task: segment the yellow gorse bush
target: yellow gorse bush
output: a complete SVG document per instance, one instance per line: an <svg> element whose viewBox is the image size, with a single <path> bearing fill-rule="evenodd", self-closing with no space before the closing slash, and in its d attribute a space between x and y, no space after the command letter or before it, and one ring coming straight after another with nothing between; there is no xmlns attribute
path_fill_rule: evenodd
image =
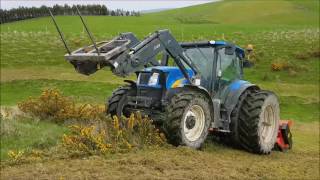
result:
<svg viewBox="0 0 320 180"><path fill-rule="evenodd" d="M12 150L8 151L8 154L9 160L15 163L17 163L21 161L23 159L24 151L17 151Z"/></svg>
<svg viewBox="0 0 320 180"><path fill-rule="evenodd" d="M39 118L40 119L52 119L57 122L63 122L66 120L99 120L104 118L105 108L97 105L83 104L85 105L76 105L72 99L62 95L60 91L56 89L47 89L42 92L39 98L30 98L18 104L19 109L23 112Z"/></svg>
<svg viewBox="0 0 320 180"><path fill-rule="evenodd" d="M120 152L126 152L134 149L152 146L160 146L164 145L166 141L164 135L159 132L152 123L152 120L147 117L142 117L140 113L133 114L128 118L122 118L120 119L116 116L112 118L106 116L104 106L86 104L82 105L77 105L69 98L65 96L57 89L45 89L39 98L30 98L27 100L18 104L19 110L43 120L50 119L56 122L64 122L67 120L76 120L75 122L83 125L74 125L70 126L71 134L62 136L62 146L74 155L78 155L85 154L89 155L94 154L100 154ZM91 124L104 124L103 128Z"/></svg>
<svg viewBox="0 0 320 180"><path fill-rule="evenodd" d="M95 127L93 126L86 127L82 127L75 125L70 127L72 131L72 135L64 135L62 140L63 144L64 148L65 147L72 152L76 152L90 154L94 154L98 152L105 153L113 146L111 144L105 143L105 139L106 135L105 131L101 131L96 133L94 133Z"/></svg>
<svg viewBox="0 0 320 180"><path fill-rule="evenodd" d="M121 118L123 126L120 126L120 121L116 116L112 121L107 128L102 130L95 126L83 126L83 127L75 125L70 127L73 132L69 135L64 135L62 141L63 146L70 152L75 155L84 154L92 155L93 154L101 154L121 152L125 152L129 151L133 149L139 149L145 147L155 146L159 147L164 145L166 141L164 135L160 133L154 126L149 118L145 117L143 119L139 112L135 115L133 114L128 118Z"/></svg>

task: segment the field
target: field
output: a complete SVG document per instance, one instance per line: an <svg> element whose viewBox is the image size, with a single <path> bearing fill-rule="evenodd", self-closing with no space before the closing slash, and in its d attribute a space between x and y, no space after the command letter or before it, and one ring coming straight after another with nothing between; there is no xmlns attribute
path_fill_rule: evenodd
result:
<svg viewBox="0 0 320 180"><path fill-rule="evenodd" d="M48 161L7 166L2 166L1 173L5 179L13 178L22 179L36 177L40 179L58 179L101 178L119 179L128 178L165 179L169 176L173 179L302 179L319 179L319 58L319 1L282 1L238 1L226 0L219 2L143 15L139 17L114 17L90 16L84 17L97 40L111 39L121 32L133 32L141 39L157 29L169 29L179 41L214 40L226 40L244 47L248 44L254 44L256 65L245 71L245 79L255 83L266 89L275 91L280 98L281 114L282 119L293 119L294 149L287 153L275 152L267 156L258 156L210 141L202 151L196 151L181 147L170 147L155 149L149 149L123 154L116 154L105 157L93 156L82 159L56 159ZM65 95L70 96L78 103L103 104L114 89L123 83L123 79L115 76L107 69L88 77L76 73L71 65L62 58L65 52L50 18L45 17L5 24L1 24L1 108L13 107L30 96L38 96L44 88L59 88ZM17 119L10 122L1 121L1 132L10 131L9 135L1 135L1 161L8 160L8 150L23 150L28 151L39 148L48 149L55 146L60 141L62 134L68 132L67 127L49 122L36 121L29 119ZM90 43L78 17L58 16L57 20L63 31L69 44L73 49ZM277 71L272 70L272 64L287 67Z"/></svg>

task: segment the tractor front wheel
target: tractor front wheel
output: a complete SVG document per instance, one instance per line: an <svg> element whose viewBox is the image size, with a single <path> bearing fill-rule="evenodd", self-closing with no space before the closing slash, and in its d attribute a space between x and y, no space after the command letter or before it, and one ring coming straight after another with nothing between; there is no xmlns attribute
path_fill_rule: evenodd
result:
<svg viewBox="0 0 320 180"><path fill-rule="evenodd" d="M170 143L177 146L180 145L184 145L196 149L200 148L207 136L211 120L211 110L210 106L209 101L205 96L200 93L189 91L184 90L175 94L170 100L170 102L166 109L167 118L164 121L163 128L164 126L164 131L169 142Z"/></svg>
<svg viewBox="0 0 320 180"><path fill-rule="evenodd" d="M253 152L260 154L266 154L270 153L275 144L278 132L279 121L280 117L279 113L280 113L278 100L275 94L269 91L253 90L248 93L245 99L244 99L240 108L238 123L238 136L239 144L248 151Z"/></svg>
<svg viewBox="0 0 320 180"><path fill-rule="evenodd" d="M125 107L127 104L128 100L128 96L132 96L136 93L135 89L130 86L122 86L124 87L120 87L113 92L111 97L108 100L106 104L106 111L108 115L109 113L112 117L115 116L116 116L120 118L122 115L127 116L131 115L130 114L130 113L125 111Z"/></svg>

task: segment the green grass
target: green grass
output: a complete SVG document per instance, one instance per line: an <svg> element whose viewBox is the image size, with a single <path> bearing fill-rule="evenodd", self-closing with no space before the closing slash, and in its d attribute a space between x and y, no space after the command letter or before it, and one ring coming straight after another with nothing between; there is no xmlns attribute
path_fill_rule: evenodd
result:
<svg viewBox="0 0 320 180"><path fill-rule="evenodd" d="M304 103L303 99L292 96L287 96L289 97L280 97L280 107L281 111L280 116L281 114L281 119L286 120L292 120L296 122L310 122L319 121L319 117L320 115L319 110L320 106L319 103Z"/></svg>
<svg viewBox="0 0 320 180"><path fill-rule="evenodd" d="M49 88L56 88L62 91L64 94L73 98L78 102L87 103L97 103L104 104L107 96L111 95L112 92L118 85L96 82L71 81L63 80L14 80L16 81L5 82L1 83L1 94L6 95L1 97L1 105L14 105L21 101L26 100L27 98L32 96L35 97L39 96L44 89Z"/></svg>
<svg viewBox="0 0 320 180"><path fill-rule="evenodd" d="M261 80L264 75L268 74L270 81L279 80L284 82L303 83L313 83L318 81L319 77L313 75L319 73L319 62L317 58L310 58L306 60L299 60L295 58L295 53L306 53L309 51L319 50L319 29L314 28L310 29L290 30L278 32L268 31L270 32L257 32L253 34L242 32L237 32L223 35L227 40L236 43L242 47L249 43L253 44L258 54L259 60L254 68L247 71L246 76L249 80ZM55 72L59 68L69 68L68 73L73 68L63 59L64 51L59 38L54 35L56 34L43 32L39 33L29 33L21 32L9 33L2 33L1 40L1 51L6 53L1 53L1 67L7 69L18 69L30 67L36 71L30 71L33 75L37 70L42 71ZM296 77L291 77L287 71L279 72L271 72L271 63L276 61L290 62L297 71ZM221 35L213 32L211 37L201 37L202 40L209 39L222 39ZM193 35L185 35L185 39L192 40ZM99 76L100 81L105 77ZM60 72L55 73L58 75L64 72ZM24 45L30 43L29 47ZM29 76L27 72L24 76ZM84 42L79 39L83 45ZM77 45L73 44L74 48Z"/></svg>
<svg viewBox="0 0 320 180"><path fill-rule="evenodd" d="M0 118L1 128L1 148L0 159L3 160L8 158L8 151L12 150L17 151L17 150L27 152L33 149L43 149L48 148L57 144L61 139L63 134L68 132L68 129L66 127L60 126L50 122L40 121L38 122L34 120L24 119L16 120L18 119L4 119Z"/></svg>
<svg viewBox="0 0 320 180"><path fill-rule="evenodd" d="M304 1L288 1L284 0L274 1L231 0L225 0L220 2L204 4L193 7L172 10L153 14L150 16L159 17L169 17L182 23L189 24L197 24L201 23L205 24L209 23L214 24L242 24L249 25L253 24L258 25L281 25L279 26L288 25L304 25L317 24L319 20L318 12L319 8L319 1L314 0ZM292 18L292 14L294 14L294 18Z"/></svg>
<svg viewBox="0 0 320 180"><path fill-rule="evenodd" d="M65 62L66 67L52 66L34 66L30 67L30 66L23 67L1 68L1 82L9 82L15 80L31 80L42 79L67 80L77 81L96 82L102 82L112 84L123 84L123 78L113 75L112 72L106 69L106 70L97 71L94 75L88 76L83 75L76 72L74 68ZM135 79L137 76L133 75L125 79Z"/></svg>

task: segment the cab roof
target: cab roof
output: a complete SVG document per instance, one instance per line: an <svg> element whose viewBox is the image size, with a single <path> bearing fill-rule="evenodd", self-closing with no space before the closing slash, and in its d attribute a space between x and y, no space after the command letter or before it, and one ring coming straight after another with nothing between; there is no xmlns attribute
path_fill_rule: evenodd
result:
<svg viewBox="0 0 320 180"><path fill-rule="evenodd" d="M192 42L184 42L179 44L184 48L193 47L197 46L198 47L203 47L210 46L215 47L225 45L234 45L234 44L224 41L217 41L212 40L208 41ZM243 58L245 54L244 52L244 49L243 49L240 47L236 45L235 44L236 49L236 53L237 52L242 55Z"/></svg>

